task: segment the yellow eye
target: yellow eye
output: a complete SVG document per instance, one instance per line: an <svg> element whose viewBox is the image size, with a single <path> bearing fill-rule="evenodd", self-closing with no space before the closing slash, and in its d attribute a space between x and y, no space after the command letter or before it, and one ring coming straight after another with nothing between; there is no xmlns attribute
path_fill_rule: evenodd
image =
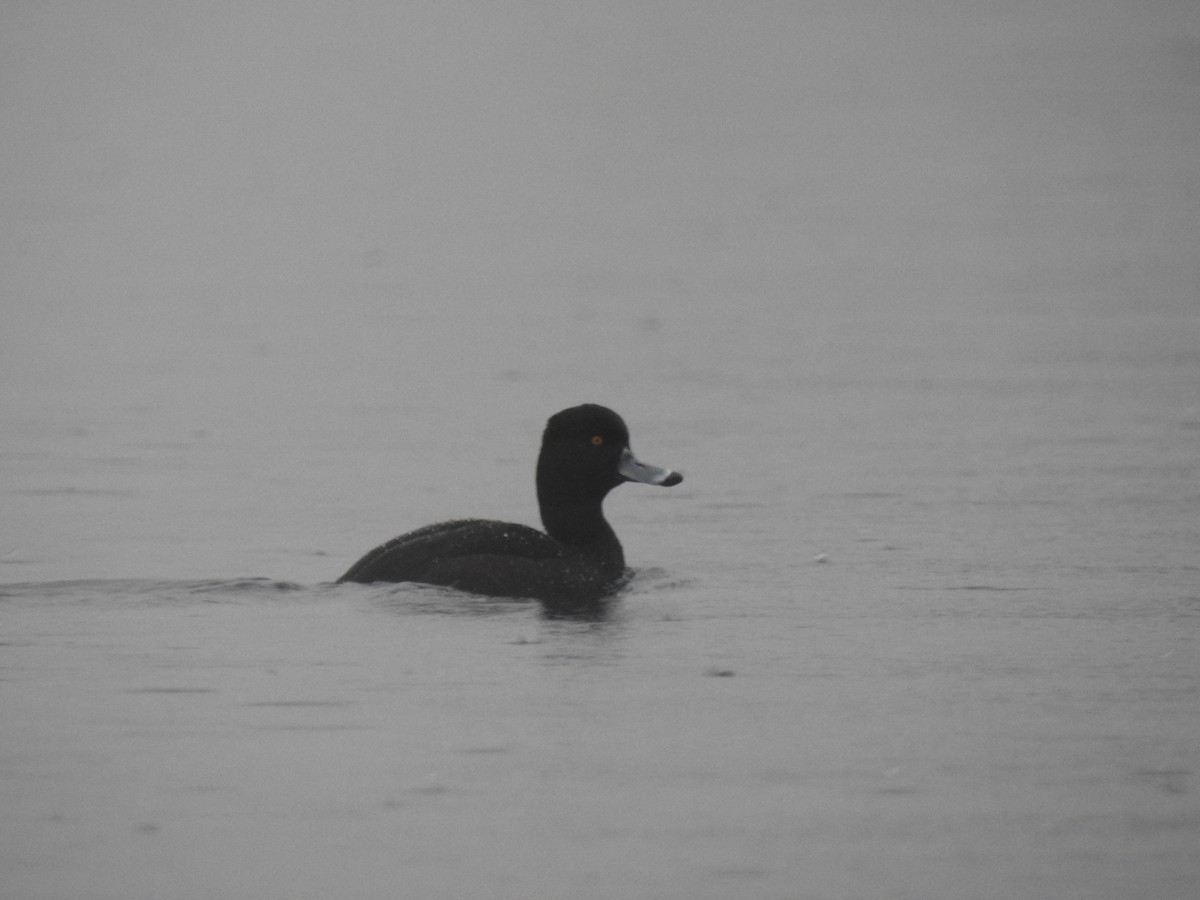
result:
<svg viewBox="0 0 1200 900"><path fill-rule="evenodd" d="M600 435L596 435L591 438L591 444L594 446L599 446L603 445L604 441L604 437Z"/></svg>

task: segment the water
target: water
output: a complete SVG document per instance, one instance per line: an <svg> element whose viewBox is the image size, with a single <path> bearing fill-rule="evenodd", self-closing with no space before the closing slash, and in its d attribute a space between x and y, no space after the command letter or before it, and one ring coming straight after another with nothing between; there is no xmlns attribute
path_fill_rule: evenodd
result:
<svg viewBox="0 0 1200 900"><path fill-rule="evenodd" d="M0 347L4 512L0 520L0 897L263 897L1193 897L1198 861L1200 534L1200 271L1197 266L1200 18L1187 4L998 3L968 14L954 4L543 6L310 5L288 11L286 29L264 8L10 8L0 40L5 311ZM427 587L330 585L366 548L436 519L476 515L536 523L531 473L544 418L581 400L608 404L626 416L640 458L687 473L670 491L625 485L605 505L637 576L602 616L549 619L534 603L485 601Z"/></svg>

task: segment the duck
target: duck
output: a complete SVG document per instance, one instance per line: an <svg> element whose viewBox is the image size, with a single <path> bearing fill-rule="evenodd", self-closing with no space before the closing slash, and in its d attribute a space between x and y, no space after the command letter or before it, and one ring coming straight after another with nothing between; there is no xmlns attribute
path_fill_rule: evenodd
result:
<svg viewBox="0 0 1200 900"><path fill-rule="evenodd" d="M611 490L627 481L670 488L684 481L680 472L643 463L632 453L627 425L617 413L601 405L586 403L556 412L546 422L536 468L536 492L544 532L523 524L481 519L463 519L436 523L402 534L370 550L339 578L338 583L410 582L442 586L483 596L533 599L551 602L595 602L616 593L627 579L623 547L603 514L602 503Z"/></svg>

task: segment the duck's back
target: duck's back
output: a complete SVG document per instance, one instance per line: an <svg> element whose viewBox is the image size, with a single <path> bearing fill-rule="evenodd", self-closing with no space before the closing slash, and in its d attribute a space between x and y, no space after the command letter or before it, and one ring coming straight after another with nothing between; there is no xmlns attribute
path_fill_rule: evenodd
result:
<svg viewBox="0 0 1200 900"><path fill-rule="evenodd" d="M610 590L623 573L623 559L618 548L612 559L569 549L542 532L524 525L490 520L471 519L451 521L427 526L394 538L367 553L340 578L339 582L396 582L407 581L448 586L485 595L554 599L599 596Z"/></svg>
<svg viewBox="0 0 1200 900"><path fill-rule="evenodd" d="M424 576L425 570L442 561L477 555L499 555L535 559L547 559L558 555L559 545L543 533L527 526L491 520L467 519L432 524L393 538L368 552L340 578L339 582L420 581L432 584Z"/></svg>

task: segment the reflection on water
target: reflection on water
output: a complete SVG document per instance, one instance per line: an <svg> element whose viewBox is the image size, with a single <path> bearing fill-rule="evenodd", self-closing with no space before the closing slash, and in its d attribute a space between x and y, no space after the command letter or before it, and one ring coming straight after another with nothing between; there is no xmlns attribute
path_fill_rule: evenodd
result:
<svg viewBox="0 0 1200 900"><path fill-rule="evenodd" d="M446 615L468 617L485 617L510 615L516 612L523 612L531 606L532 601L517 599L485 597L462 592L446 587L408 583L363 585L339 584L335 587L340 591L365 594L379 608L400 614Z"/></svg>
<svg viewBox="0 0 1200 900"><path fill-rule="evenodd" d="M614 601L607 599L581 601L548 601L542 603L542 615L548 620L557 620L599 623L606 622L611 618Z"/></svg>

